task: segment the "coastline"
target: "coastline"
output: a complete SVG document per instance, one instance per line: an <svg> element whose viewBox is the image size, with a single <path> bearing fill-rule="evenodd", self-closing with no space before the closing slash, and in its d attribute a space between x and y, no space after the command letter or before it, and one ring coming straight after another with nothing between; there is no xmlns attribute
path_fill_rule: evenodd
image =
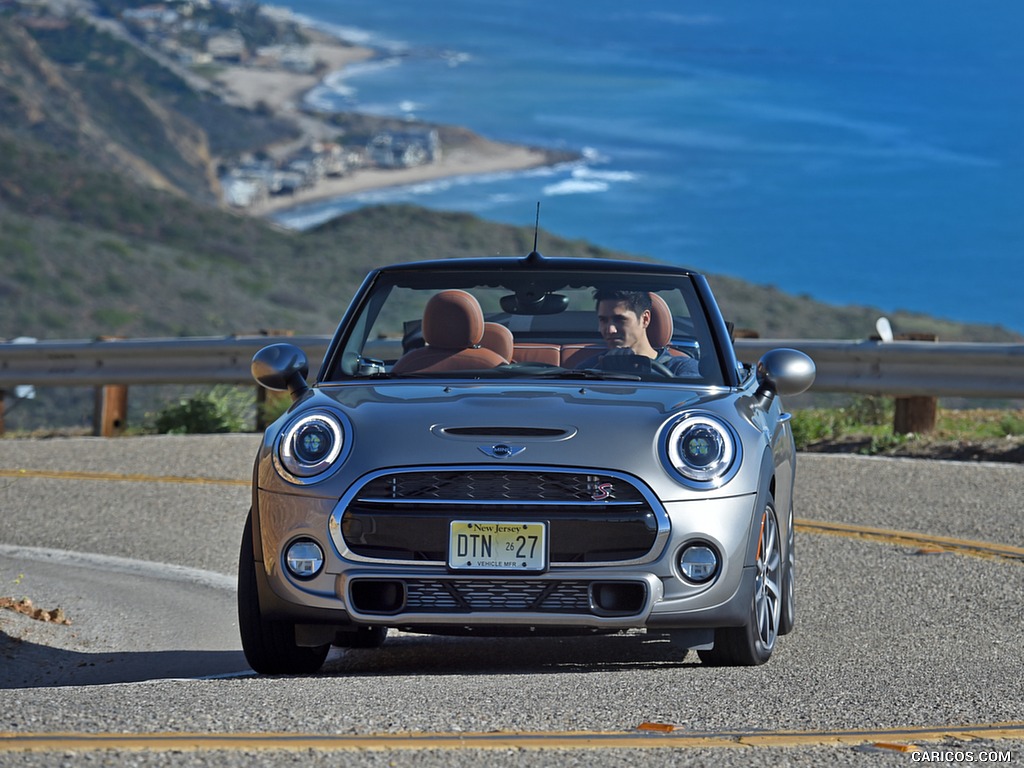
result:
<svg viewBox="0 0 1024 768"><path fill-rule="evenodd" d="M264 217L308 204L348 196L366 191L404 186L450 178L527 170L564 162L567 153L493 141L476 135L471 140L443 149L442 159L438 162L398 169L358 168L340 177L322 178L314 185L287 195L271 196L240 211L250 215ZM304 23L303 29L314 41L308 48L316 63L316 72L297 72L281 67L229 65L215 79L229 102L245 108L270 110L277 116L294 121L300 128L303 143L334 140L341 130L301 108L305 95L329 78L351 66L373 58L379 54L371 48L349 44Z"/></svg>
<svg viewBox="0 0 1024 768"><path fill-rule="evenodd" d="M312 187L300 190L290 195L274 196L252 206L251 213L262 216L279 213L311 203L344 197L366 191L417 184L442 179L502 172L520 171L552 164L552 158L544 151L521 146L486 142L486 147L462 148L447 151L440 162L394 170L363 168L342 177L323 179Z"/></svg>

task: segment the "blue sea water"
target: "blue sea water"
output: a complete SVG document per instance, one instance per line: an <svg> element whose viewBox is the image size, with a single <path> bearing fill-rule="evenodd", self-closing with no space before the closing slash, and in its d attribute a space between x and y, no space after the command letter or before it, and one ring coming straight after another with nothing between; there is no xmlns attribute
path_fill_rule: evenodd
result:
<svg viewBox="0 0 1024 768"><path fill-rule="evenodd" d="M493 139L582 152L585 160L561 167L452 180L365 194L294 210L280 221L297 228L370 203L408 201L436 209L467 211L495 221L530 226L540 200L542 228L560 235L783 289L832 303L916 311L961 321L995 323L1024 333L1024 44L1024 4L1017 0L842 0L765 3L754 0L487 0L386 0L290 0L293 11L382 52L378 59L331 78L308 97L313 105L463 125Z"/></svg>

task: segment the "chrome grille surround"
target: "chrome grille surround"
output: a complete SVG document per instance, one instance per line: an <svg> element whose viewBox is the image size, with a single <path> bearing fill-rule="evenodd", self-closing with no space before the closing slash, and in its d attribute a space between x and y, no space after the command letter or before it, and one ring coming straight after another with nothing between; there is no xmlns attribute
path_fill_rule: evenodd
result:
<svg viewBox="0 0 1024 768"><path fill-rule="evenodd" d="M474 508L496 515L507 509L508 515L519 518L542 515L545 506L580 507L590 511L644 503L657 520L657 532L653 545L644 556L629 560L550 563L550 568L567 567L601 567L638 565L652 562L660 556L670 533L670 521L662 505L650 490L625 474L605 470L540 467L523 465L500 467L493 465L473 465L461 466L443 465L379 470L363 477L342 496L328 521L330 537L340 556L348 561L386 565L446 566L445 561L375 558L358 554L349 548L342 531L342 520L349 505L356 501L365 504L407 505L411 508L432 505L465 506L467 516ZM404 481L424 474L441 476L446 482L445 488L429 488L414 495L402 490ZM581 495L586 487L595 487L603 481L612 481L629 490L614 498L619 492L599 501ZM472 496L452 481L459 476L472 476L485 481L473 483ZM544 484L545 491L537 491L537 475L552 481ZM516 482L510 485L504 478L511 475ZM544 499L542 492L551 495Z"/></svg>

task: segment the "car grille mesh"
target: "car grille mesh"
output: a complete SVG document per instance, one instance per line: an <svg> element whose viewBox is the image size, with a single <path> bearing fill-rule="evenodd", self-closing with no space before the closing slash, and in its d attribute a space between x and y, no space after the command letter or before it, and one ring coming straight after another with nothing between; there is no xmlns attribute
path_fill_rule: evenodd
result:
<svg viewBox="0 0 1024 768"><path fill-rule="evenodd" d="M448 557L452 520L543 521L549 525L549 564L554 565L578 563L623 563L649 558L659 539L659 517L639 487L623 476L580 470L469 467L462 469L421 468L389 471L371 478L348 499L339 520L345 551L355 558L370 561L444 563Z"/></svg>
<svg viewBox="0 0 1024 768"><path fill-rule="evenodd" d="M428 613L458 611L532 611L586 614L591 612L588 583L584 581L522 582L510 580L465 579L449 580L407 579L405 611Z"/></svg>
<svg viewBox="0 0 1024 768"><path fill-rule="evenodd" d="M501 471L439 471L388 474L372 480L358 493L361 499L404 501L428 500L451 501L562 502L594 502L597 498L603 501L640 502L644 499L634 486L617 478L592 474L547 472Z"/></svg>

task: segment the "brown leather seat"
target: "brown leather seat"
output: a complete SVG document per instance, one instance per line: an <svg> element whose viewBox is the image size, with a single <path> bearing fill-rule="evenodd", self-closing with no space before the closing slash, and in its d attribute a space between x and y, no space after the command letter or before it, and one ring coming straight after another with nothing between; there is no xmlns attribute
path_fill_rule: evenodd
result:
<svg viewBox="0 0 1024 768"><path fill-rule="evenodd" d="M659 350L667 346L671 343L674 327L671 311L666 301L659 294L649 293L652 302L651 319L647 329L648 340L652 347Z"/></svg>
<svg viewBox="0 0 1024 768"><path fill-rule="evenodd" d="M511 331L504 325L494 322L485 322L483 336L479 346L493 351L499 355L507 362L513 360L514 337Z"/></svg>
<svg viewBox="0 0 1024 768"><path fill-rule="evenodd" d="M512 360L517 363L537 363L554 366L559 366L561 357L561 345L555 343L533 342L515 342Z"/></svg>
<svg viewBox="0 0 1024 768"><path fill-rule="evenodd" d="M607 346L587 343L574 343L562 345L560 366L567 369L575 369L599 355L607 351Z"/></svg>
<svg viewBox="0 0 1024 768"><path fill-rule="evenodd" d="M492 368L508 361L491 350L479 348L484 332L484 319L479 303L471 294L460 290L447 290L434 295L427 303L423 314L422 333L427 346L407 352L395 364L392 373L429 373L471 369Z"/></svg>

